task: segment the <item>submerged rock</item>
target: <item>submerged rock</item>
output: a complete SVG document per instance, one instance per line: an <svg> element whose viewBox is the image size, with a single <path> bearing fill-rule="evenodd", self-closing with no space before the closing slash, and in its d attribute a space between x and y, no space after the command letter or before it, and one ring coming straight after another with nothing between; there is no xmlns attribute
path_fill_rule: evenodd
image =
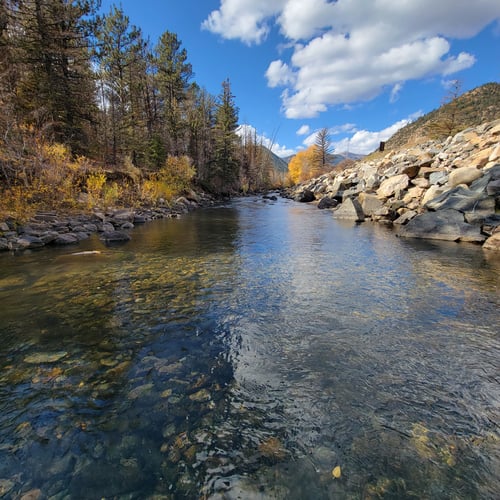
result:
<svg viewBox="0 0 500 500"><path fill-rule="evenodd" d="M32 364L54 363L67 356L67 351L60 351L53 353L38 353L27 356L24 358L24 362Z"/></svg>

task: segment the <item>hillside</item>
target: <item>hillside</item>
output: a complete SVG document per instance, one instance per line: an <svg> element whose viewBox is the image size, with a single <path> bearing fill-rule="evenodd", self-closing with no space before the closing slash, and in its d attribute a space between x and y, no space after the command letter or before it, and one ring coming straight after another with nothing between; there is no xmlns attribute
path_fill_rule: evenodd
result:
<svg viewBox="0 0 500 500"><path fill-rule="evenodd" d="M277 173L282 174L286 174L288 171L288 162L284 159L278 156L268 148L262 145L260 147L264 153L271 161L274 169Z"/></svg>
<svg viewBox="0 0 500 500"><path fill-rule="evenodd" d="M455 99L430 112L396 132L386 143L385 150L394 150L399 149L409 144L422 142L428 139L439 139L456 133L463 129L476 126L500 118L500 83L487 83L463 94Z"/></svg>

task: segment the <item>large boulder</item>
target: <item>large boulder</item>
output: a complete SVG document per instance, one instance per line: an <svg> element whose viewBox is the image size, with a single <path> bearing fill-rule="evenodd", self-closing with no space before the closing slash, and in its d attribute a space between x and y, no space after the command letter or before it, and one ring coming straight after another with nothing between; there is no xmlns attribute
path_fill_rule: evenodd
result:
<svg viewBox="0 0 500 500"><path fill-rule="evenodd" d="M78 236L72 233L62 233L64 234L59 234L52 242L53 244L63 246L68 245L75 244L79 243L80 240L79 240Z"/></svg>
<svg viewBox="0 0 500 500"><path fill-rule="evenodd" d="M324 209L335 208L338 204L339 203L336 199L326 196L321 199L318 204L318 209Z"/></svg>
<svg viewBox="0 0 500 500"><path fill-rule="evenodd" d="M107 243L125 242L130 240L131 236L127 233L123 231L119 231L118 230L114 231L105 232L101 235L100 239L104 240Z"/></svg>
<svg viewBox="0 0 500 500"><path fill-rule="evenodd" d="M386 179L382 182L377 192L377 196L382 199L391 197L396 194L401 192L407 188L409 184L409 179L408 175L404 174L400 174Z"/></svg>
<svg viewBox="0 0 500 500"><path fill-rule="evenodd" d="M313 192L311 190L305 189L297 194L294 199L299 202L303 203L307 203L311 202L315 200L315 196Z"/></svg>
<svg viewBox="0 0 500 500"><path fill-rule="evenodd" d="M361 205L361 207L365 216L370 217L373 215L383 207L383 203L378 197L377 195L368 193L359 193L358 200Z"/></svg>
<svg viewBox="0 0 500 500"><path fill-rule="evenodd" d="M333 212L333 216L338 219L345 219L352 220L358 222L364 221L365 217L361 205L357 199L348 198L336 209Z"/></svg>
<svg viewBox="0 0 500 500"><path fill-rule="evenodd" d="M448 186L453 187L457 186L460 184L470 184L475 180L482 176L482 171L474 167L462 167L454 170L449 173L448 180Z"/></svg>
<svg viewBox="0 0 500 500"><path fill-rule="evenodd" d="M433 200L447 191L443 188L437 185L431 185L427 190L423 196L421 201L421 205L424 206L430 201Z"/></svg>
<svg viewBox="0 0 500 500"><path fill-rule="evenodd" d="M21 249L30 249L42 247L44 246L44 242L38 237L33 235L28 234L24 234L18 238L15 242L16 248Z"/></svg>
<svg viewBox="0 0 500 500"><path fill-rule="evenodd" d="M468 214L471 219L479 220L487 217L495 212L495 199L484 193L474 191L462 186L458 186L453 189L446 192L427 203L426 206L429 210L442 210L451 209Z"/></svg>
<svg viewBox="0 0 500 500"><path fill-rule="evenodd" d="M481 234L480 227L476 225L472 225L465 222L464 216L461 212L450 209L433 212L427 212L419 215L410 220L407 224L401 227L398 235L402 237L432 239L452 241L484 242L485 236Z"/></svg>

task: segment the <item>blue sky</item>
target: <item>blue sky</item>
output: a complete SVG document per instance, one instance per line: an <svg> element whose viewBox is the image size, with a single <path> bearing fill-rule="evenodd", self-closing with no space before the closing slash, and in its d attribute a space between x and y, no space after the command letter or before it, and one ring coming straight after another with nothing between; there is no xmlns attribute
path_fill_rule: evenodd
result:
<svg viewBox="0 0 500 500"><path fill-rule="evenodd" d="M438 107L446 96L449 81L458 79L464 92L485 83L500 80L500 2L496 0L295 0L122 0L118 2L102 0L102 11L108 12L112 4L121 5L130 22L140 28L154 45L163 31L175 32L187 52L195 74L194 80L214 95L220 94L223 80L229 78L239 113L240 124L254 129L280 157L290 155L314 143L315 132L328 127L335 152L369 153L407 122Z"/></svg>

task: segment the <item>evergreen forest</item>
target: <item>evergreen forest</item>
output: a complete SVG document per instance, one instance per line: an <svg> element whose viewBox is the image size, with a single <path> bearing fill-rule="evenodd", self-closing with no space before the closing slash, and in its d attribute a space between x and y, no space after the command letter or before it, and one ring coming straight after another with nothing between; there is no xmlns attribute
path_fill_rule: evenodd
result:
<svg viewBox="0 0 500 500"><path fill-rule="evenodd" d="M99 10L100 0L0 0L0 211L19 217L39 208L66 209L85 207L166 203L191 190L202 189L217 196L266 189L283 181L274 168L270 151L263 147L255 135L238 136L238 111L229 78L222 82L219 95L211 95L197 81L186 50L175 33L166 31L154 42L146 38L139 27L133 25L121 7L114 6L104 16Z"/></svg>

